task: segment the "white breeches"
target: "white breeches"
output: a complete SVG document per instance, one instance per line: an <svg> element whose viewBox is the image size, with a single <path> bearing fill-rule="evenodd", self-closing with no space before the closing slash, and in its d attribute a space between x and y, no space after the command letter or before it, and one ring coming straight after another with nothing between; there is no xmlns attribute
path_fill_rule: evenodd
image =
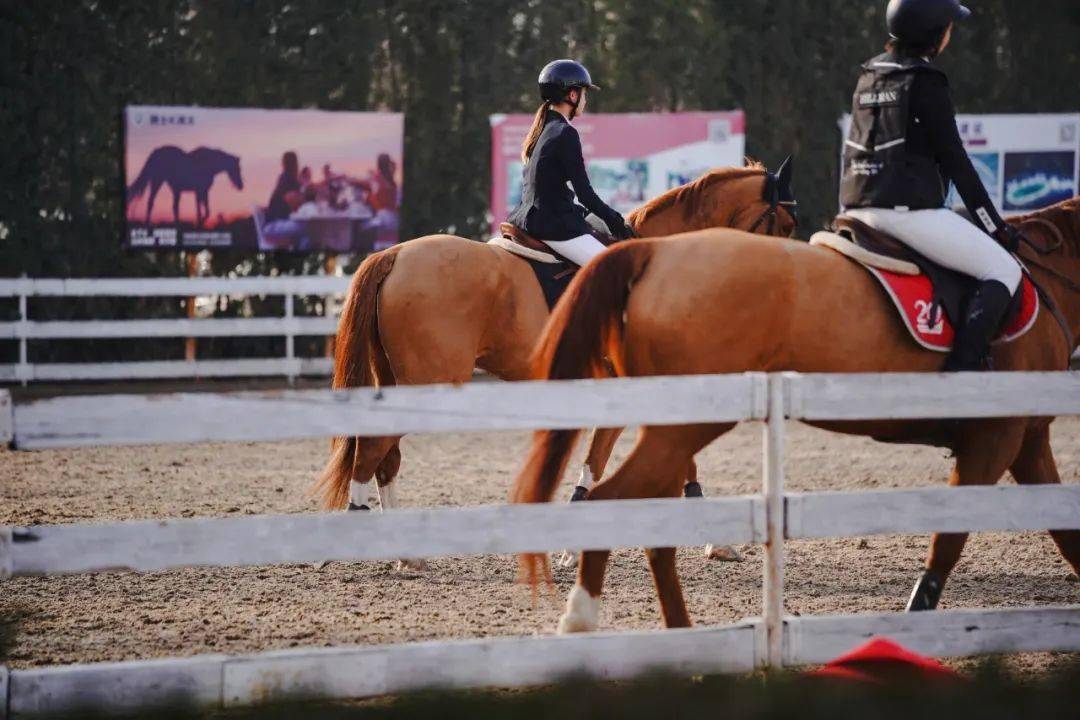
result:
<svg viewBox="0 0 1080 720"><path fill-rule="evenodd" d="M843 213L876 229L891 235L932 261L945 267L982 281L996 280L1006 285L1010 292L1015 292L1021 282L1021 268L1015 259L996 241L964 218L948 209L902 210L875 208L850 208Z"/></svg>
<svg viewBox="0 0 1080 720"><path fill-rule="evenodd" d="M591 235L586 234L564 241L553 241L543 240L546 244L563 257L580 266L584 266L592 259L607 249L601 242Z"/></svg>

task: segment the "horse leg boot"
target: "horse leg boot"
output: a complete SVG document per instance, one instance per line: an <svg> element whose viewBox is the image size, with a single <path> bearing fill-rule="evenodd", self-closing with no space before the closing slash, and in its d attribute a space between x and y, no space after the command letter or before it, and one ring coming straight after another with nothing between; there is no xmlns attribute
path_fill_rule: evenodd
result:
<svg viewBox="0 0 1080 720"><path fill-rule="evenodd" d="M623 430L622 428L594 428L587 456L581 468L579 479L573 490L568 502L578 502L584 500L591 489L602 478L604 470L616 443ZM575 552L568 549L563 552L557 563L563 567L572 567L576 564L577 556Z"/></svg>
<svg viewBox="0 0 1080 720"><path fill-rule="evenodd" d="M993 420L967 422L965 435L958 444L957 461L949 481L949 486L994 485L1017 456L1024 432L1024 420ZM958 561L969 533L935 533L931 540L931 550L923 573L913 589L906 607L906 611L936 610L946 580Z"/></svg>
<svg viewBox="0 0 1080 720"><path fill-rule="evenodd" d="M1049 441L1049 422L1042 422L1028 431L1019 455L1010 470L1018 484L1025 485L1048 484L1060 484L1060 478ZM1062 555L1071 566L1075 574L1080 578L1080 530L1049 530L1050 534Z"/></svg>

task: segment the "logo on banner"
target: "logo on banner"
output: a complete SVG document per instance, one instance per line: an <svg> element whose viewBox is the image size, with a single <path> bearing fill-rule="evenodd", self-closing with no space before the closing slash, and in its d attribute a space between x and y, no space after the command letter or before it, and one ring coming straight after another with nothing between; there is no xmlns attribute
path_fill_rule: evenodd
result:
<svg viewBox="0 0 1080 720"><path fill-rule="evenodd" d="M980 120L964 121L958 122L958 129L965 145L979 147L988 145L988 140L984 132L983 122Z"/></svg>
<svg viewBox="0 0 1080 720"><path fill-rule="evenodd" d="M732 125L730 119L713 119L708 122L708 141L715 143L725 143L729 140L732 130Z"/></svg>

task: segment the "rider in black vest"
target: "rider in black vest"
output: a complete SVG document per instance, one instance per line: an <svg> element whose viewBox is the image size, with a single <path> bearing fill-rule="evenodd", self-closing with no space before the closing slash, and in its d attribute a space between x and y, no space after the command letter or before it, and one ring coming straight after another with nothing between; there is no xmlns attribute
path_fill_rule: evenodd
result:
<svg viewBox="0 0 1080 720"><path fill-rule="evenodd" d="M967 17L971 12L956 0L890 0L886 13L891 40L885 53L865 63L854 94L850 135L845 143L841 198L845 213L895 237L936 263L979 280L958 325L954 348L944 367L947 371L985 369L989 345L1001 323L1021 280L1021 269L1010 253L1015 251L1019 233L997 213L964 148L957 129L947 78L930 60L948 45L954 23ZM976 225L944 208L947 184L952 181Z"/></svg>
<svg viewBox="0 0 1080 720"><path fill-rule="evenodd" d="M586 208L601 219L616 239L624 239L633 235L620 214L601 200L592 188L586 172L579 135L570 122L585 109L587 90L597 90L586 68L574 60L558 60L545 65L538 80L543 101L523 145L523 182L521 203L509 214L508 221L545 243L559 254L582 266L606 247L591 234L591 229L585 219ZM573 202L575 194L584 207Z"/></svg>

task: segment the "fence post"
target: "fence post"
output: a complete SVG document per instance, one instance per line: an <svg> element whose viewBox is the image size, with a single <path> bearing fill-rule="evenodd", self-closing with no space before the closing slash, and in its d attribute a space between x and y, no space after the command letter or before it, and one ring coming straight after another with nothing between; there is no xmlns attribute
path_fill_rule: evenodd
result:
<svg viewBox="0 0 1080 720"><path fill-rule="evenodd" d="M763 596L763 614L766 630L766 666L777 670L783 665L783 648L784 520L783 516L784 496L784 378L778 374L773 374L769 376L768 399L768 415L763 431L763 492L765 499L766 529L766 551L764 557Z"/></svg>
<svg viewBox="0 0 1080 720"><path fill-rule="evenodd" d="M9 691L10 683L9 676L10 672L6 665L0 665L0 720L6 720L9 716Z"/></svg>
<svg viewBox="0 0 1080 720"><path fill-rule="evenodd" d="M17 368L16 375L21 381L21 385L25 387L28 383L29 378L28 349L28 341L26 336L28 321L28 313L27 290L24 286L20 291L18 298L18 306L20 323L19 328L19 363ZM21 277L25 280L28 276L24 273Z"/></svg>
<svg viewBox="0 0 1080 720"><path fill-rule="evenodd" d="M292 386L295 382L294 358L295 356L295 342L293 322L294 313L293 302L293 294L290 292L285 294L284 299L285 306L284 311L286 330L286 370L288 383Z"/></svg>

